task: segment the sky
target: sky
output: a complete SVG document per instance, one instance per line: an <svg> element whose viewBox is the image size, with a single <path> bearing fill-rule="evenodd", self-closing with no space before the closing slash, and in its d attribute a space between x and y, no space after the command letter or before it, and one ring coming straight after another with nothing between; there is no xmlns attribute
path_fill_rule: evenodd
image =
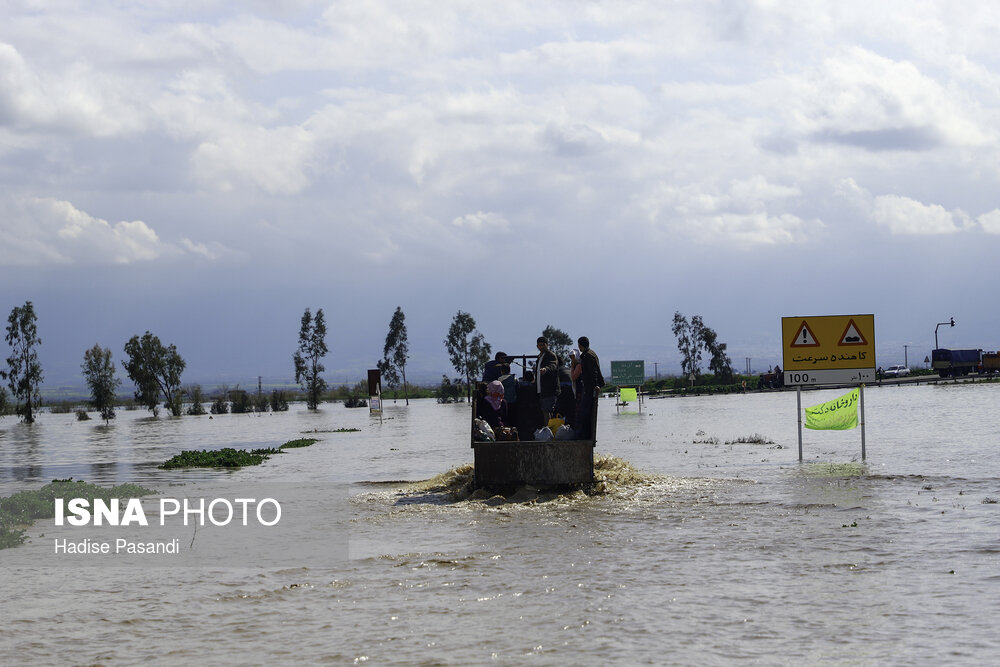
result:
<svg viewBox="0 0 1000 667"><path fill-rule="evenodd" d="M405 314L410 345L409 378L430 384L452 375L443 340L457 311L469 312L493 349L524 355L547 324L589 339L607 371L612 360L643 359L649 375L679 373L680 358L670 326L675 312L702 317L727 345L735 370L763 370L781 360L781 317L874 313L878 365L921 364L932 348L938 322L941 347L1000 348L997 256L1000 252L1000 5L990 2L853 2L686 0L671 2L248 1L45 2L0 0L0 312L31 301L36 309L46 387L79 384L84 351L98 343L122 361L127 339L150 330L187 360L184 382L242 384L291 381L301 314L323 308L328 327L325 379L353 385L379 360L395 307Z"/></svg>

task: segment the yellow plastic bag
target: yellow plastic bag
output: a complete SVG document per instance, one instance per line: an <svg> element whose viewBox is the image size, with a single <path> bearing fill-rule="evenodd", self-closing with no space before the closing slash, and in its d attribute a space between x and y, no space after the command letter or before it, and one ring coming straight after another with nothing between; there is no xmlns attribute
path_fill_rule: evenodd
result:
<svg viewBox="0 0 1000 667"><path fill-rule="evenodd" d="M552 432L554 437L559 428L565 423L565 419L560 415L557 414L549 420L547 426Z"/></svg>

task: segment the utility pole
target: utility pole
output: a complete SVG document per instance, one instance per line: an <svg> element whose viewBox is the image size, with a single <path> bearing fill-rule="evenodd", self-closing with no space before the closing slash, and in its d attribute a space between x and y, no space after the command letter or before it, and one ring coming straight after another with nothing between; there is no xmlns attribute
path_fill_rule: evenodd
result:
<svg viewBox="0 0 1000 667"><path fill-rule="evenodd" d="M908 344L904 344L904 365L908 368L909 368L908 363Z"/></svg>

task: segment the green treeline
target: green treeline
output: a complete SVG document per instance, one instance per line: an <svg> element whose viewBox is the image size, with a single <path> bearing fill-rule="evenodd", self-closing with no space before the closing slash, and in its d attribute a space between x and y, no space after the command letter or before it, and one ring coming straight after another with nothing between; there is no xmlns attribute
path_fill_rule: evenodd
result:
<svg viewBox="0 0 1000 667"><path fill-rule="evenodd" d="M106 423L114 419L118 407L128 410L142 407L157 415L163 407L173 416L278 412L288 410L289 403L303 400L311 411L328 402L343 402L346 407L365 407L371 392L366 378L352 386L331 387L323 377L324 359L328 353L326 317L323 309L305 309L301 319L298 340L289 361L297 384L264 390L259 381L255 390L223 385L207 392L199 384L182 384L186 363L175 344L162 342L152 331L133 336L124 344L120 367L115 363L112 349L97 343L83 352L82 374L90 391L89 405ZM381 356L372 362L381 372L382 400L435 398L440 402L470 401L474 386L494 351L470 313L459 310L445 330L443 341L454 374L443 373L440 385L420 387L407 382L406 371L410 356L405 315L397 306L391 317ZM0 369L0 378L8 381L0 389L0 415L14 412L27 422L33 421L41 404L40 387L44 376L37 356L41 342L37 332L37 317L32 302L11 309L5 339L11 350L6 369ZM682 378L673 381L672 390L711 386L738 388L757 382L734 374L726 346L698 314L690 319L676 311L671 327L681 356ZM548 323L540 333L550 341L551 349L564 361L573 344L573 337ZM76 410L79 420L91 418L75 403L68 401L52 407L54 411ZM117 374L122 370L135 387L132 397L122 397L118 392L123 380ZM648 388L652 391L667 390L662 383ZM702 361L706 361L708 374L702 374Z"/></svg>

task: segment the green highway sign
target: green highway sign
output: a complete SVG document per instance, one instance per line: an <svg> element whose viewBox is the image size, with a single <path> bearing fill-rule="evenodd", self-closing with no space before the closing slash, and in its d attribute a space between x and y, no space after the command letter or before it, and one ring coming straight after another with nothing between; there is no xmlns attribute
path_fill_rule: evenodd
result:
<svg viewBox="0 0 1000 667"><path fill-rule="evenodd" d="M631 360L629 361L611 361L611 377L610 384L618 386L641 386L645 380L644 364L644 360Z"/></svg>

